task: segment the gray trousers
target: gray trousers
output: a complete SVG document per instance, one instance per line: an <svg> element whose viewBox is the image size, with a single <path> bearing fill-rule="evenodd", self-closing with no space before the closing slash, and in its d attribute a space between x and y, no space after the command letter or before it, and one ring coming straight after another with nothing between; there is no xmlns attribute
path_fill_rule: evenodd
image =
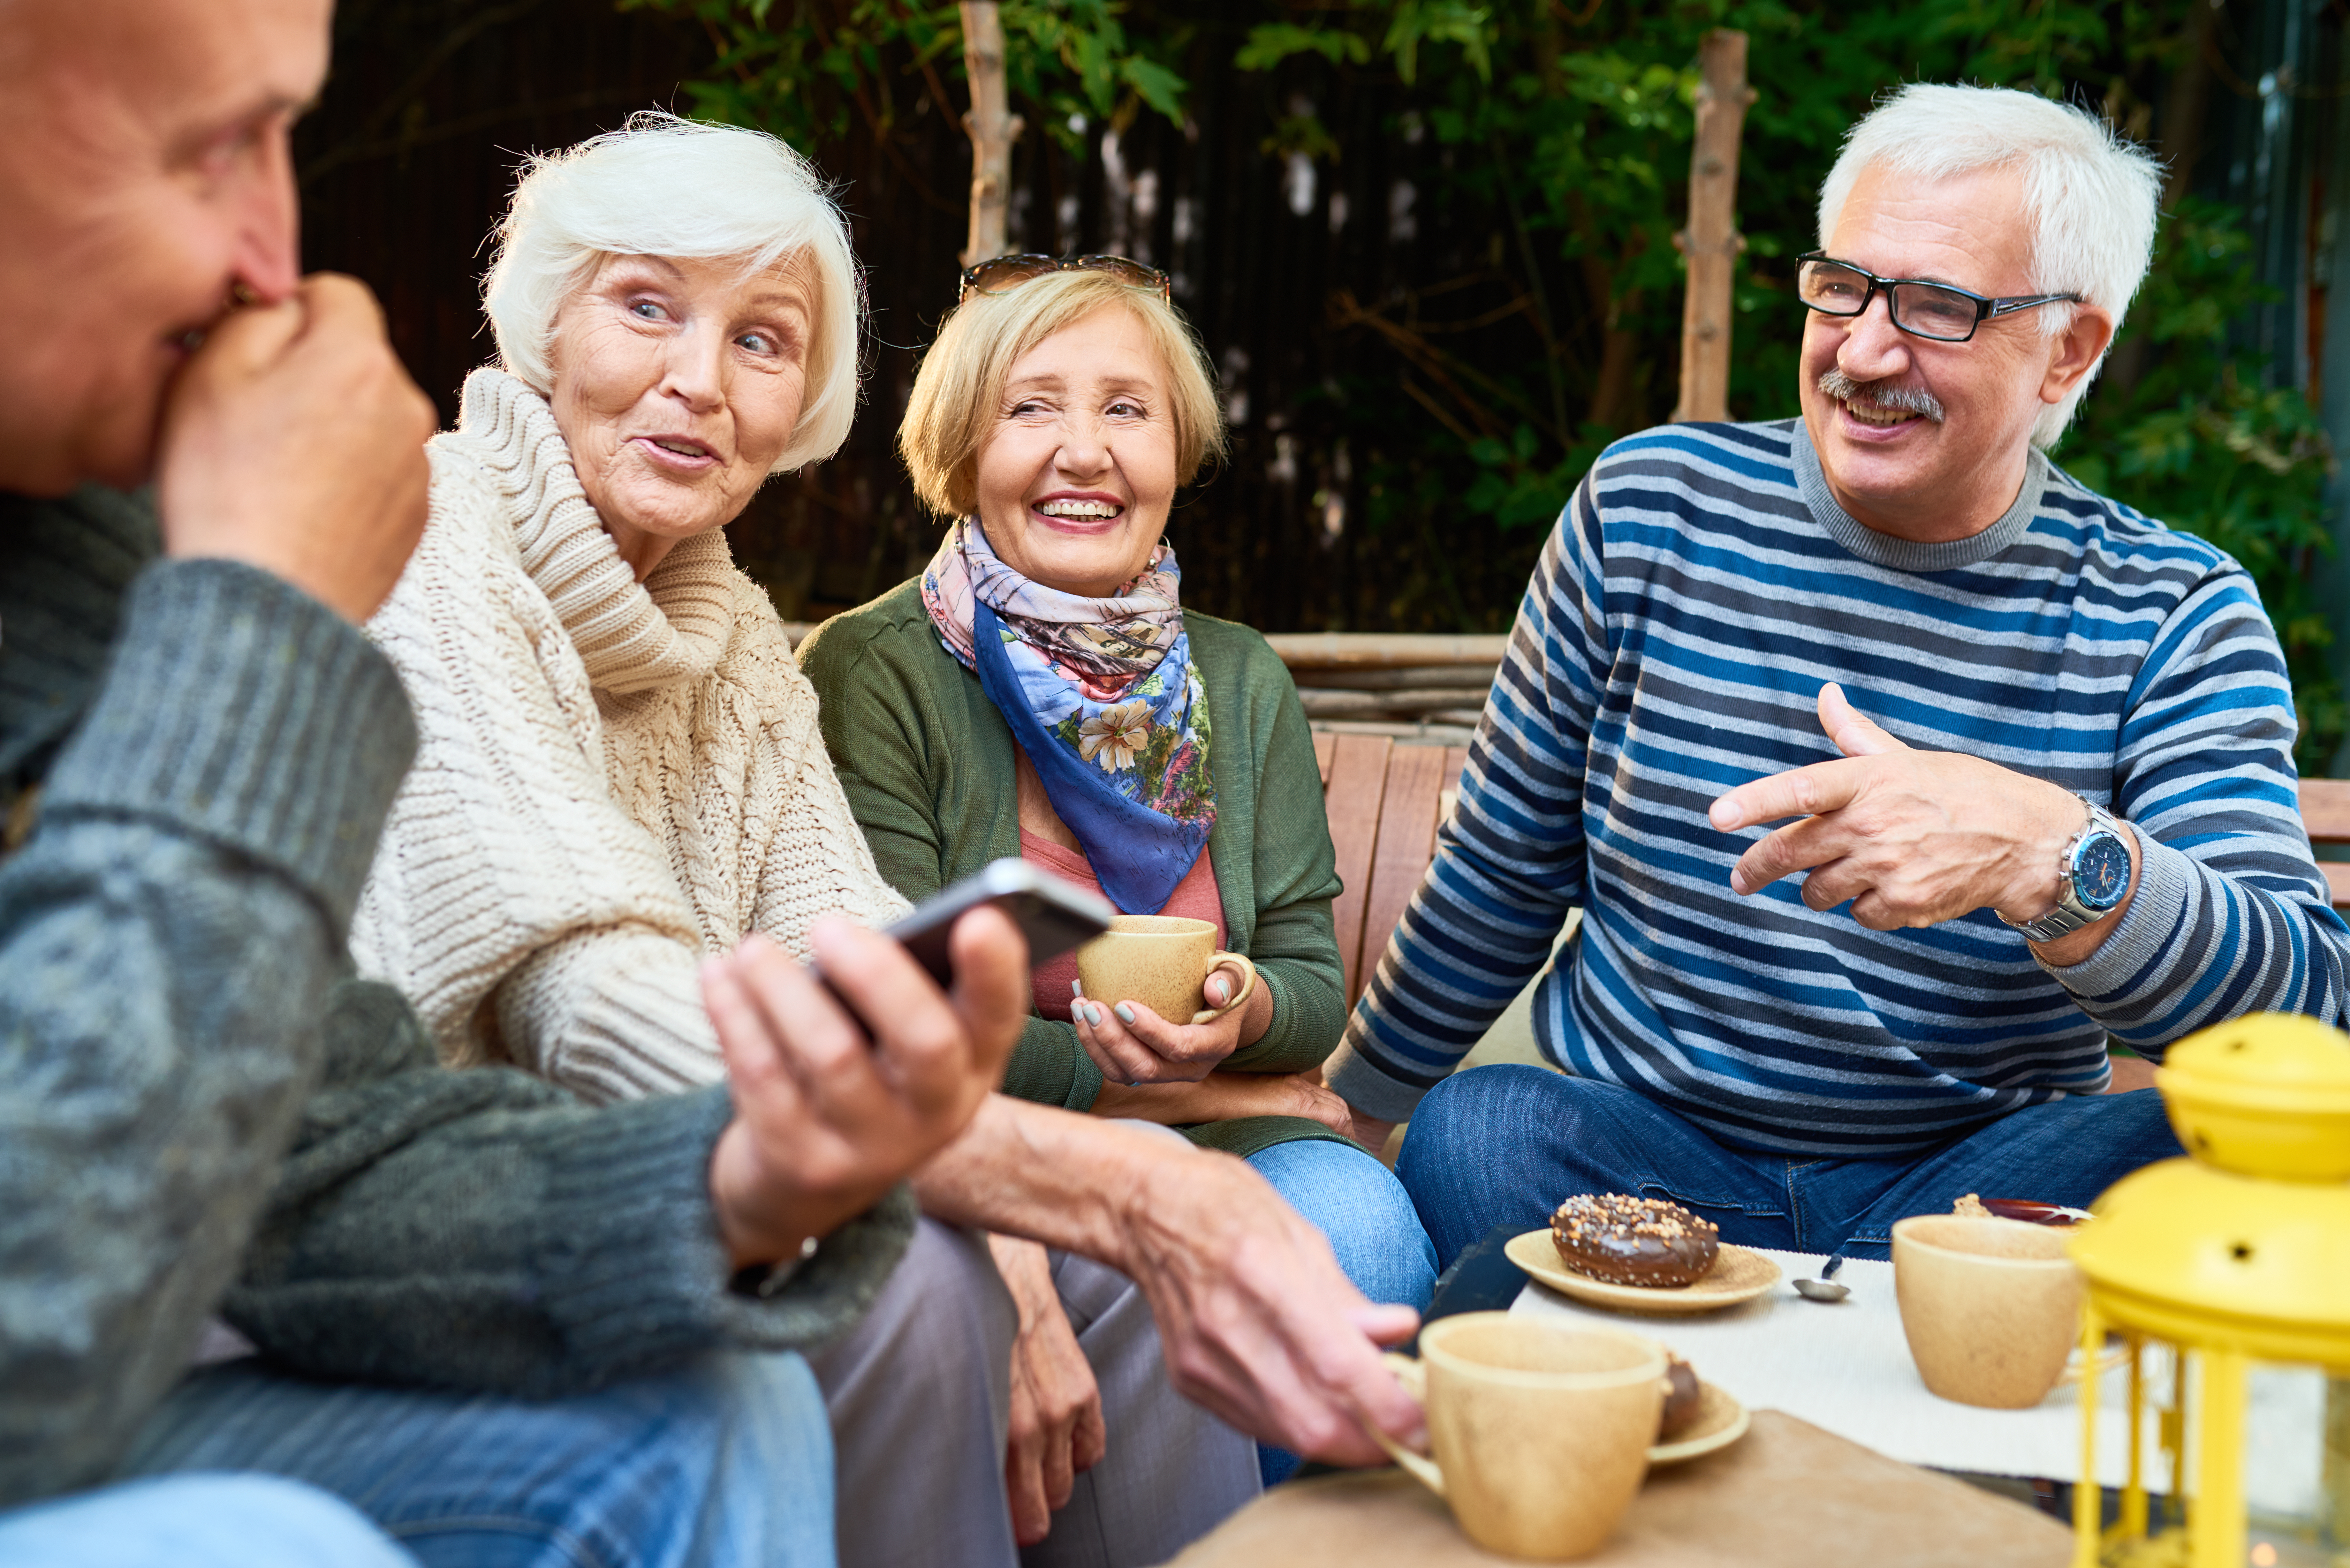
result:
<svg viewBox="0 0 2350 1568"><path fill-rule="evenodd" d="M810 1358L826 1397L836 1445L838 1546L842 1568L1138 1568L1169 1560L1261 1490L1254 1442L1174 1392L1164 1371L1155 1326L1143 1293L1122 1274L1084 1258L1051 1253L1059 1296L1100 1387L1107 1436L1104 1461L1080 1476L1045 1542L1023 1552L1014 1546L1003 1470L1009 1417L1009 1360L1017 1314L982 1236L924 1218L908 1252L865 1320L847 1337Z"/></svg>

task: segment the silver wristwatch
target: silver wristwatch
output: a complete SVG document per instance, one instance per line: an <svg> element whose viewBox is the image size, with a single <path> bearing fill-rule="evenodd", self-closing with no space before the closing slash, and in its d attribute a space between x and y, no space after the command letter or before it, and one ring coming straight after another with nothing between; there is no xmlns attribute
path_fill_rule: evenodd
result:
<svg viewBox="0 0 2350 1568"><path fill-rule="evenodd" d="M2058 857L2059 891L2057 905L2047 914L2027 922L1999 918L2034 942L2046 942L2086 926L2112 912L2126 898L2131 885L2131 857L2126 826L2095 804L2081 796L2090 820L2066 845Z"/></svg>

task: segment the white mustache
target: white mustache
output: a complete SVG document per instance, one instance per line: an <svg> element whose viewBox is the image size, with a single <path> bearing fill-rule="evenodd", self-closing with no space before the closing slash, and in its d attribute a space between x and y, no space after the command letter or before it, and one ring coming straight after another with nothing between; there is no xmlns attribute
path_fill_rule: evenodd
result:
<svg viewBox="0 0 2350 1568"><path fill-rule="evenodd" d="M1839 369L1832 368L1821 375L1816 384L1821 392L1840 401L1861 401L1881 410L1918 414L1935 423L1944 422L1944 410L1937 399L1922 389L1856 382Z"/></svg>

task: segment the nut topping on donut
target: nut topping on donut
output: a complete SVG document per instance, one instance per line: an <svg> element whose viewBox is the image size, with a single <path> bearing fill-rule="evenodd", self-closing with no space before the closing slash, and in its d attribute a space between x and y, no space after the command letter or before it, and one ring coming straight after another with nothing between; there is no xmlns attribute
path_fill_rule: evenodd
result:
<svg viewBox="0 0 2350 1568"><path fill-rule="evenodd" d="M1552 1236L1565 1266L1596 1280L1627 1286L1669 1288L1692 1284L1711 1268L1718 1253L1718 1228L1679 1205L1664 1200L1617 1194L1585 1195L1573 1196L1559 1207L1552 1220Z"/></svg>

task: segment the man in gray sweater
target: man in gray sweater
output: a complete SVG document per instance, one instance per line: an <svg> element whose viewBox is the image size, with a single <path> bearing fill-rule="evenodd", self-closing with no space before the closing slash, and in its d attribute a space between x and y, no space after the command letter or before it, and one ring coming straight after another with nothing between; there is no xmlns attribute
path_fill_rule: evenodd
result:
<svg viewBox="0 0 2350 1568"><path fill-rule="evenodd" d="M855 1324L905 1245L914 1210L901 1179L965 1127L999 1074L1026 1005L1024 950L1000 916L972 916L955 933L961 982L950 999L880 937L834 926L815 938L847 1010L761 943L713 962L706 978L735 1080L727 1089L593 1110L517 1072L444 1072L399 996L348 978L346 925L414 736L398 680L356 629L393 584L423 524L430 408L399 368L363 287L296 272L286 130L325 72L329 0L0 0L0 293L24 312L0 341L0 1559L11 1563L362 1563L426 1562L830 1562L832 1474L822 1401L797 1352ZM241 1336L267 1353L184 1375L200 1345ZM322 1486L184 1472L299 1473Z"/></svg>

